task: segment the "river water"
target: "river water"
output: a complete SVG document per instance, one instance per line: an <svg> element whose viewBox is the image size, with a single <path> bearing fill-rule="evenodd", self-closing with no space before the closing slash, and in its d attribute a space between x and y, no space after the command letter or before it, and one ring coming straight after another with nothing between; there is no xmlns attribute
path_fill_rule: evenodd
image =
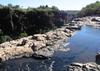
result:
<svg viewBox="0 0 100 71"><path fill-rule="evenodd" d="M67 65L72 63L75 62L79 62L84 63L89 62L93 62L95 61L95 57L96 53L100 51L100 29L96 29L90 26L84 26L80 31L76 31L75 35L71 37L68 41L65 42L70 44L66 46L63 47L66 48L70 48L70 51L68 52L55 52L54 56L52 58L43 60L38 60L31 58L23 58L11 60L9 60L5 62L4 61L4 66L0 67L0 71L67 71Z"/></svg>

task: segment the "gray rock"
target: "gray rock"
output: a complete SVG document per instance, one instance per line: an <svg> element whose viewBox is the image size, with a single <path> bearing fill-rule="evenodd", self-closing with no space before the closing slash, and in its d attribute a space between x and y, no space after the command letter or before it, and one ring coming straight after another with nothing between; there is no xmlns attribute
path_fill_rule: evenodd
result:
<svg viewBox="0 0 100 71"><path fill-rule="evenodd" d="M92 18L91 22L92 21L100 22L100 18Z"/></svg>
<svg viewBox="0 0 100 71"><path fill-rule="evenodd" d="M22 46L26 44L27 42L27 40L23 39L21 43L19 44L16 45L18 46Z"/></svg>
<svg viewBox="0 0 100 71"><path fill-rule="evenodd" d="M46 35L44 34L35 34L35 36L34 34L32 38L38 41L43 41L47 39L45 39Z"/></svg>
<svg viewBox="0 0 100 71"><path fill-rule="evenodd" d="M46 44L42 41L36 41L32 43L34 44L31 46L31 47L33 51L36 51L46 46Z"/></svg>
<svg viewBox="0 0 100 71"><path fill-rule="evenodd" d="M75 66L82 67L84 65L81 63L74 63L70 65Z"/></svg>
<svg viewBox="0 0 100 71"><path fill-rule="evenodd" d="M99 69L100 66L100 65L99 65L95 63L91 62L92 63L81 64L83 63L74 63L69 66L68 65L67 71L100 71L100 67Z"/></svg>
<svg viewBox="0 0 100 71"><path fill-rule="evenodd" d="M100 64L100 54L99 52L96 56L96 63L99 64Z"/></svg>

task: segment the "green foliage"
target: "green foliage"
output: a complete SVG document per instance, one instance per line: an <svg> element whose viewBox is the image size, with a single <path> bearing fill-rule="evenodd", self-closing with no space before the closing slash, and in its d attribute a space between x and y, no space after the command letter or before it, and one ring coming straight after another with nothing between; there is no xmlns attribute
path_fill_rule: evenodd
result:
<svg viewBox="0 0 100 71"><path fill-rule="evenodd" d="M9 36L5 35L6 36L0 36L0 43L1 43L12 40L13 39Z"/></svg>
<svg viewBox="0 0 100 71"><path fill-rule="evenodd" d="M90 4L85 7L80 11L79 15L82 16L87 16L96 15L100 15L100 2L98 0L97 2Z"/></svg>
<svg viewBox="0 0 100 71"><path fill-rule="evenodd" d="M54 11L58 11L59 10L56 6L52 6L52 8Z"/></svg>
<svg viewBox="0 0 100 71"><path fill-rule="evenodd" d="M37 8L30 8L30 7L26 9L22 8L21 9L19 5L17 5L13 6L12 4L8 4L8 6L6 6L0 5L0 30L2 30L3 35L8 35L12 37L12 39L15 39L20 37L24 37L28 35L31 35L39 33L44 33L48 31L56 28L62 26L65 22L65 14L61 13L58 9L58 8L54 6L52 7L48 7L47 5L45 6L41 6ZM1 41L6 41L5 37L2 36L1 39Z"/></svg>
<svg viewBox="0 0 100 71"><path fill-rule="evenodd" d="M25 32L22 33L20 33L19 38L26 37L29 35Z"/></svg>

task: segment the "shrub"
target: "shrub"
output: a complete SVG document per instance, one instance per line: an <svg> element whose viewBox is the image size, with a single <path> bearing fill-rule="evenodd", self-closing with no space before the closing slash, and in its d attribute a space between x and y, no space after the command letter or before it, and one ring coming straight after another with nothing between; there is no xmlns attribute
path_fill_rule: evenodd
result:
<svg viewBox="0 0 100 71"><path fill-rule="evenodd" d="M7 41L11 41L12 39L10 36L6 35L4 36L0 36L0 43L6 42Z"/></svg>
<svg viewBox="0 0 100 71"><path fill-rule="evenodd" d="M25 37L29 35L25 32L21 32L23 33L20 33L19 38Z"/></svg>

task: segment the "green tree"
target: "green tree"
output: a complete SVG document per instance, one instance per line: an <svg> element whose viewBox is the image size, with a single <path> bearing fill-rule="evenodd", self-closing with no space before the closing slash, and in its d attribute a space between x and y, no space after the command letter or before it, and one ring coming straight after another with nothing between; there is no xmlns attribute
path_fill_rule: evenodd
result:
<svg viewBox="0 0 100 71"><path fill-rule="evenodd" d="M82 9L79 14L81 16L85 16L96 15L100 15L100 2L99 1L95 1L97 2L90 4L83 8Z"/></svg>

